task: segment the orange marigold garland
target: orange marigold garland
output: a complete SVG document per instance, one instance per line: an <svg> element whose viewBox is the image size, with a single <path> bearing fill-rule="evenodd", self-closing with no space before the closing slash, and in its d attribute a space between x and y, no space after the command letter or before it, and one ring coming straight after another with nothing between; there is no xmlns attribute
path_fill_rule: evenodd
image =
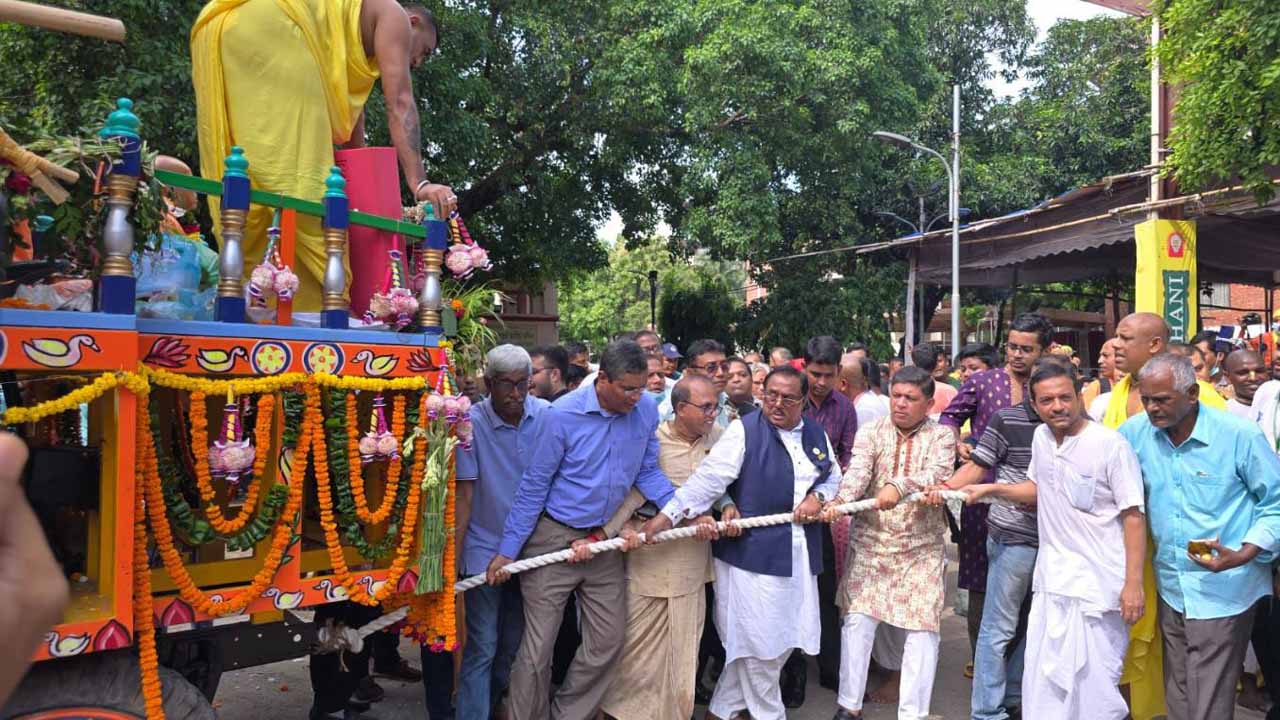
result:
<svg viewBox="0 0 1280 720"><path fill-rule="evenodd" d="M375 605L389 598L408 565L415 538L414 531L419 513L420 487L415 483L411 485L404 516L401 539L385 580L372 595L365 587L354 580L344 557L335 519L330 476L323 435L319 434L312 438L314 445L313 461L317 490L317 499L320 512L320 524L325 534L326 546L335 581L346 589L350 600L367 605ZM306 387L307 406L305 424L322 426L323 420L320 408L320 390L312 384Z"/></svg>
<svg viewBox="0 0 1280 720"><path fill-rule="evenodd" d="M135 490L133 554L133 597L134 631L139 653L141 684L147 720L164 720L163 700L154 627L151 578L147 552L146 515L142 492ZM141 422L135 445L138 459L145 456L145 437L150 439L150 428ZM144 392L138 396L138 407L146 407L149 395Z"/></svg>
<svg viewBox="0 0 1280 720"><path fill-rule="evenodd" d="M363 466L355 429L356 425L355 419L356 411L353 393L347 393L346 400L349 478L357 518L366 524L377 525L387 520L392 511L401 480L402 455L398 452L391 454L385 476L385 482L382 501L377 511L370 512L364 487ZM404 439L406 398L398 393L394 398L391 432L398 443Z"/></svg>
<svg viewBox="0 0 1280 720"><path fill-rule="evenodd" d="M402 632L435 652L453 651L457 648L456 598L452 588L453 579L457 578L455 521L456 515L456 473L454 464L455 456L450 453L444 474L445 488L444 506L441 513L445 532L443 550L440 557L439 577L425 579L435 587L441 587L438 591L421 593L413 592L401 597L410 607ZM414 478L422 477L425 484L428 480L425 468L415 467ZM435 439L451 448L453 440L447 436L436 435ZM419 568L428 572L435 572L431 563Z"/></svg>
<svg viewBox="0 0 1280 720"><path fill-rule="evenodd" d="M288 501L275 528L271 546L263 565L249 586L225 599L215 600L196 586L175 547L164 503L154 443L151 433L145 427L145 414L139 426L140 449L139 466L146 495L146 508L156 545L166 570L177 587L181 598L198 611L212 617L218 617L240 613L255 599L261 596L275 577L291 539L293 523L302 503L303 480L312 438L318 435L313 425L314 415L304 416L290 479Z"/></svg>
<svg viewBox="0 0 1280 720"><path fill-rule="evenodd" d="M204 513L214 530L223 536L232 535L242 530L257 510L257 502L269 453L270 440L274 427L273 423L275 403L274 395L264 394L257 400L257 417L255 427L256 452L252 479L246 491L246 496L238 515L229 521L223 516L221 508L217 502L211 479L211 470L207 453L200 450L208 447L207 422L205 396L204 392L193 392L191 396L191 445L195 459L195 473Z"/></svg>

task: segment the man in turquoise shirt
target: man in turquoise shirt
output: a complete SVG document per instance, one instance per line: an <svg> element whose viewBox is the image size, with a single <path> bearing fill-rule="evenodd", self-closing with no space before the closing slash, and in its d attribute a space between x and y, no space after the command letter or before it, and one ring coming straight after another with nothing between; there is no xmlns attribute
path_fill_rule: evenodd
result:
<svg viewBox="0 0 1280 720"><path fill-rule="evenodd" d="M1254 603L1271 592L1270 563L1280 545L1280 461L1256 426L1228 413L1200 405L1195 374L1189 360L1163 352L1149 360L1138 374L1140 395L1146 414L1133 417L1119 429L1135 450L1143 470L1151 532L1155 542L1154 565L1159 596L1158 619L1163 636L1165 689L1169 720L1233 717L1236 683L1250 634Z"/></svg>

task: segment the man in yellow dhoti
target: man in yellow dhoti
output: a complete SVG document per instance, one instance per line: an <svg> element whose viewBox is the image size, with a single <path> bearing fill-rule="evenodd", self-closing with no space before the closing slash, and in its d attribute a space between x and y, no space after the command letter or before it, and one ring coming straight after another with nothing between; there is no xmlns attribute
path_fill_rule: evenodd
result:
<svg viewBox="0 0 1280 720"><path fill-rule="evenodd" d="M427 182L421 156L421 134L409 71L434 51L438 37L431 14L421 6L402 6L394 0L210 0L192 26L191 41L201 173L206 178L222 178L224 161L234 144L244 148L254 188L317 201L323 196L325 179L334 161L333 145L363 146L363 108L375 80L381 77L391 138L406 182L417 200L432 202L438 218L456 209L456 199L450 187ZM318 312L325 261L320 217L298 216L295 269L301 282L294 304L295 311ZM245 279L263 253L273 210L255 205L249 210L244 233ZM213 204L215 231L220 232L216 208Z"/></svg>
<svg viewBox="0 0 1280 720"><path fill-rule="evenodd" d="M1144 568L1144 586L1145 610L1141 618L1130 630L1130 641L1120 683L1129 685L1130 714L1134 720L1149 720L1166 712L1164 694L1162 642L1156 618L1157 595L1151 554L1154 542L1147 542L1148 553ZM1115 370L1128 375L1115 384L1102 414L1102 422L1107 428L1116 429L1132 415L1143 412L1138 386L1134 379L1150 358L1166 350L1170 334L1169 325L1158 315L1146 312L1129 314L1117 326L1114 354ZM1200 402L1209 407L1225 409L1225 402L1212 386L1198 379ZM1102 394L1097 402L1104 402Z"/></svg>

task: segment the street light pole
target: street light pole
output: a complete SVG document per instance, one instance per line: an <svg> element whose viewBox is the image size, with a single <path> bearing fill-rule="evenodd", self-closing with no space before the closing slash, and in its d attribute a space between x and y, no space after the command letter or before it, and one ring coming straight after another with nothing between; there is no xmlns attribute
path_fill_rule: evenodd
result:
<svg viewBox="0 0 1280 720"><path fill-rule="evenodd" d="M959 85L953 87L952 162L940 153L898 133L879 131L871 133L877 140L903 148L911 149L931 155L941 162L947 174L949 189L948 212L952 225L952 272L951 295L951 350L953 355L958 351L960 340L960 294L959 251L959 221L960 217L959 198ZM922 237L925 230L921 228Z"/></svg>
<svg viewBox="0 0 1280 720"><path fill-rule="evenodd" d="M650 288L651 322L651 328L655 333L657 329L656 322L656 302L658 274L658 270L648 270L648 277Z"/></svg>
<svg viewBox="0 0 1280 720"><path fill-rule="evenodd" d="M951 181L950 211L952 224L952 274L951 305L952 323L951 333L952 341L951 352L952 358L958 353L961 342L960 331L960 284L959 233L959 186L960 156L959 152L960 130L960 92L958 84L953 86L953 109L952 140L953 160L950 167Z"/></svg>

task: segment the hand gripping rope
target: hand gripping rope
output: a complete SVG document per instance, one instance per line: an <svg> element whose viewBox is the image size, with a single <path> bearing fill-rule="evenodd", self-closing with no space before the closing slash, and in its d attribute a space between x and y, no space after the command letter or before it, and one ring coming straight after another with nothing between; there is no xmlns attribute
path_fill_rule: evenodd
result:
<svg viewBox="0 0 1280 720"><path fill-rule="evenodd" d="M747 529L793 523L794 512L786 512L717 522L715 527L722 533L731 526ZM513 574L568 561L573 556L573 549L565 549L512 562L503 568ZM408 607L401 607L359 628L358 634L362 638L389 627L405 617ZM655 544L694 537L699 529L696 524L662 531L654 539ZM848 515L875 509L877 500L870 498L837 506L833 509L840 515ZM593 555L622 549L626 543L625 539L617 537L589 544L587 548ZM469 577L454 584L454 591L461 593L486 583L486 575L482 573ZM927 493L914 492L903 498L898 504L923 502ZM964 500L969 496L959 491L941 491L940 495L946 500ZM991 502L990 498L984 498L979 502ZM640 533L641 541L645 539L644 534Z"/></svg>

